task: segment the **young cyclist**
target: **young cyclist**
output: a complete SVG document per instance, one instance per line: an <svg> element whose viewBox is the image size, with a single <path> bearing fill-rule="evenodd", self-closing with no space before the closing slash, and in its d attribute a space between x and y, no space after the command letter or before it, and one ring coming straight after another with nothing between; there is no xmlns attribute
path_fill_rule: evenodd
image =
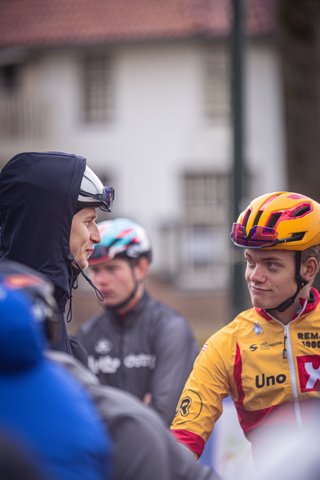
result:
<svg viewBox="0 0 320 480"><path fill-rule="evenodd" d="M102 383L130 392L157 411L169 427L170 426L180 394L198 353L198 345L184 317L174 310L150 297L145 288L145 281L147 277L152 256L150 239L142 227L129 219L117 218L98 224L102 242L94 247L94 251L89 259L89 273L94 283L104 295L104 311L84 325L77 333L77 338L89 354L89 367L98 377Z"/></svg>
<svg viewBox="0 0 320 480"><path fill-rule="evenodd" d="M241 426L248 440L252 443L254 459L259 459L259 454L265 452L265 445L274 441L276 432L289 426L299 428L303 425L308 415L308 399L318 398L320 394L320 315L319 292L311 285L319 269L320 251L320 204L310 198L293 192L276 192L257 197L241 214L232 227L231 238L235 246L243 248L246 265L245 276L253 307L241 313L229 324L209 338L199 355L181 396L171 429L177 440L189 448L197 458L201 456L205 444L222 412L222 400L230 395L233 399Z"/></svg>

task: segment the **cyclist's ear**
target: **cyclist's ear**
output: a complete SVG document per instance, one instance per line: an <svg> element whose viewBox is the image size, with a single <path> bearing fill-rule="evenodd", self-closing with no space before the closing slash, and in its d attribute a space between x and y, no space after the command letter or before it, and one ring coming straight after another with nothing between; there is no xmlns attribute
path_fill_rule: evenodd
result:
<svg viewBox="0 0 320 480"><path fill-rule="evenodd" d="M308 282L312 282L314 278L318 272L319 268L319 265L315 257L309 257L306 261L301 263L301 274L302 278Z"/></svg>
<svg viewBox="0 0 320 480"><path fill-rule="evenodd" d="M145 257L139 257L141 258L137 259L136 263L134 268L135 268L136 279L139 281L144 281L149 271L149 264L150 264L149 260Z"/></svg>

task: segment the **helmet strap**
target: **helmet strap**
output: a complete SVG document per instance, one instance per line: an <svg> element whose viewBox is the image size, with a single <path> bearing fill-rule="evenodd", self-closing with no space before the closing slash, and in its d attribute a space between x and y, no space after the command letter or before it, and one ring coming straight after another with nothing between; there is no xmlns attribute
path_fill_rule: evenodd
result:
<svg viewBox="0 0 320 480"><path fill-rule="evenodd" d="M128 305L130 302L135 296L137 292L140 281L136 280L134 272L134 265L128 258L128 262L130 266L132 273L133 278L135 282L135 283L134 287L132 291L125 300L116 305L111 307L107 307L116 312Z"/></svg>
<svg viewBox="0 0 320 480"><path fill-rule="evenodd" d="M116 305L111 307L106 307L117 312L128 304L129 304L136 294L138 288L139 282L140 281L136 281L133 290L125 300L120 303Z"/></svg>
<svg viewBox="0 0 320 480"><path fill-rule="evenodd" d="M104 300L104 296L92 281L90 278L84 271L76 260L75 261L74 255L73 255L70 253L67 258L72 262L70 263L76 266L78 270L78 274L76 275L76 279L80 272L81 274L94 290L98 300L102 301ZM77 285L74 287L77 288Z"/></svg>
<svg viewBox="0 0 320 480"><path fill-rule="evenodd" d="M296 274L295 278L297 283L297 289L294 295L282 303L277 307L276 308L279 312L283 312L289 308L294 302L298 294L304 286L310 283L303 279L300 273L301 261L301 251L296 251L295 259L296 269Z"/></svg>

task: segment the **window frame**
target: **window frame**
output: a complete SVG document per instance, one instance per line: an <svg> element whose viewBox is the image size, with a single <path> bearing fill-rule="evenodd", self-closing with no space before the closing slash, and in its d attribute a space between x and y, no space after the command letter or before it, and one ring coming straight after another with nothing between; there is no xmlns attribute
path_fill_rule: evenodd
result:
<svg viewBox="0 0 320 480"><path fill-rule="evenodd" d="M113 60L110 52L92 52L84 54L81 61L82 75L82 93L83 97L82 114L83 121L88 124L104 123L110 121L113 116L113 83L112 78Z"/></svg>

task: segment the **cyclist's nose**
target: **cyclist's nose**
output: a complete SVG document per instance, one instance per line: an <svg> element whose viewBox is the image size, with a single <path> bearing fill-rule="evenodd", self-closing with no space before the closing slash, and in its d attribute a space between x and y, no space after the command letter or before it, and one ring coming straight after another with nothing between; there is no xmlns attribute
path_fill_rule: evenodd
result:
<svg viewBox="0 0 320 480"><path fill-rule="evenodd" d="M97 225L94 223L91 233L91 241L95 244L99 244L101 241L101 236Z"/></svg>
<svg viewBox="0 0 320 480"><path fill-rule="evenodd" d="M250 280L253 282L260 283L264 281L265 279L265 275L263 267L262 267L257 264L256 264L253 270L250 275Z"/></svg>

